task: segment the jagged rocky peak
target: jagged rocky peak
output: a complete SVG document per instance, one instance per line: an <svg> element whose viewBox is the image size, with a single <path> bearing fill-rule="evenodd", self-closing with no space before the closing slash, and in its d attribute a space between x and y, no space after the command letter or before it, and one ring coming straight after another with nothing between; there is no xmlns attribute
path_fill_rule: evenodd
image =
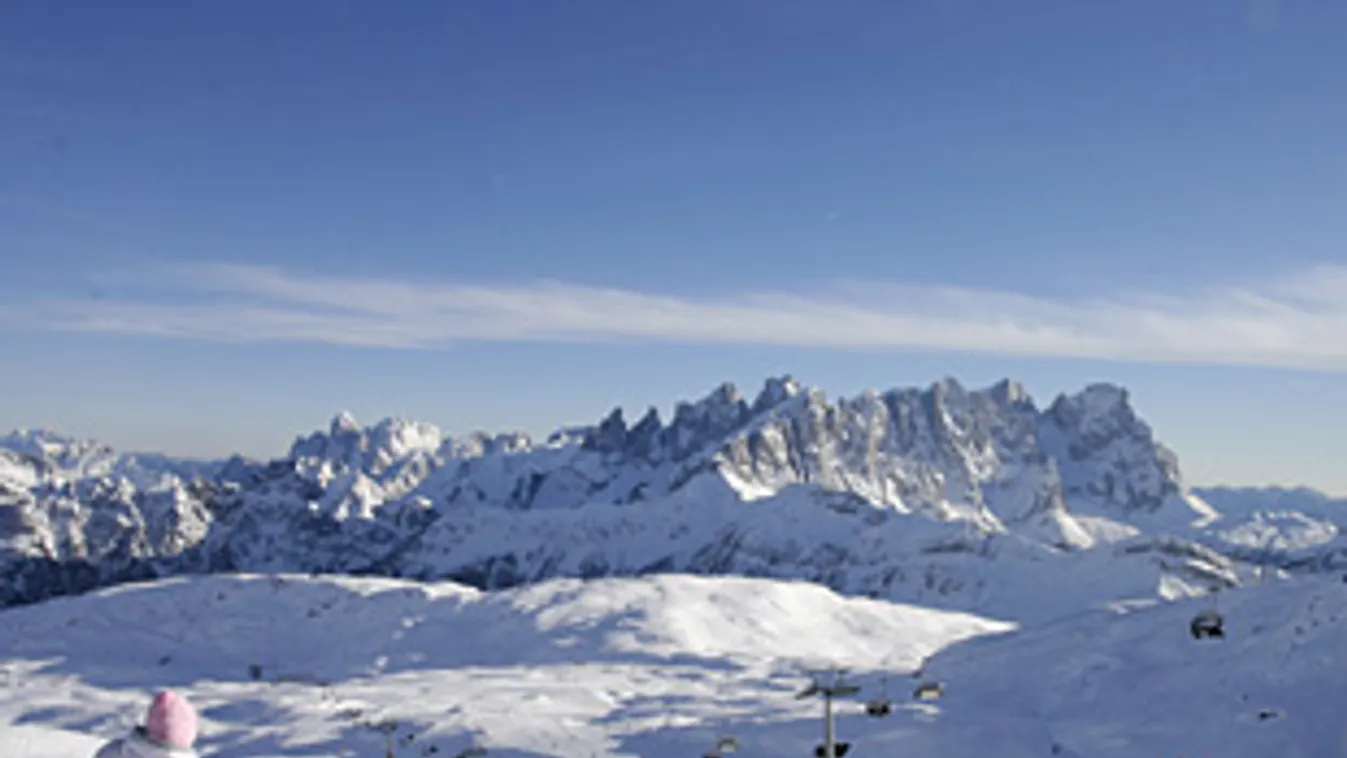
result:
<svg viewBox="0 0 1347 758"><path fill-rule="evenodd" d="M615 408L596 426L588 430L581 444L583 449L607 453L624 453L639 459L651 460L657 458L662 446L661 435L665 430L656 408L650 407L636 424L628 427L621 408Z"/></svg>
<svg viewBox="0 0 1347 758"><path fill-rule="evenodd" d="M905 510L975 509L989 507L1000 517L1021 520L1043 514L1066 514L1078 498L1090 513L1124 514L1161 509L1181 489L1175 457L1153 439L1150 428L1132 412L1126 393L1111 385L1092 385L1080 393L1059 400L1050 411L1040 412L1023 386L1007 378L984 389L970 390L949 376L924 388L896 388L880 394L872 391L828 404L820 391L803 392L804 402L779 415L747 426L744 434L730 436L717 458L720 470L745 492L768 493L794 482L855 491L874 503L887 503ZM1084 543L1063 531L1065 543ZM1070 523L1054 525L1071 532Z"/></svg>
<svg viewBox="0 0 1347 758"><path fill-rule="evenodd" d="M799 382L790 375L781 376L767 379L753 405L753 412L756 414L775 407L788 400L800 394L802 388Z"/></svg>
<svg viewBox="0 0 1347 758"><path fill-rule="evenodd" d="M1094 383L1074 395L1060 395L1044 414L1039 434L1046 450L1060 459L1067 498L1089 496L1126 512L1157 512L1167 503L1177 502L1186 488L1182 480L1176 454L1155 440L1151 427L1137 415L1130 402L1130 395L1124 388L1108 383Z"/></svg>
<svg viewBox="0 0 1347 758"><path fill-rule="evenodd" d="M1147 442L1152 440L1151 427L1138 417L1130 403L1130 396L1126 389L1109 383L1093 383L1074 395L1060 394L1045 413L1058 427L1072 432L1082 452L1099 448L1119 438L1128 437Z"/></svg>
<svg viewBox="0 0 1347 758"><path fill-rule="evenodd" d="M85 463L114 456L115 452L109 445L93 440L79 439L45 429L22 428L14 431L0 439L0 445L58 468L76 468Z"/></svg>
<svg viewBox="0 0 1347 758"><path fill-rule="evenodd" d="M955 378L950 376L946 376L934 382L930 386L929 391L932 395L938 398L958 398L967 396L967 392L960 382Z"/></svg>
<svg viewBox="0 0 1347 758"><path fill-rule="evenodd" d="M722 384L706 397L694 403L681 402L676 406L673 419L662 435L662 445L673 461L680 461L708 446L718 444L734 433L744 428L753 418L775 409L803 392L800 384L789 375L768 379L751 407L746 401L736 386L728 382Z"/></svg>
<svg viewBox="0 0 1347 758"><path fill-rule="evenodd" d="M362 431L362 427L355 418L353 414L346 410L343 410L334 417L330 423L329 435L334 438L341 436L348 436L352 434L358 434Z"/></svg>
<svg viewBox="0 0 1347 758"><path fill-rule="evenodd" d="M1123 387L1108 382L1094 382L1074 394L1062 393L1055 399L1048 412L1057 415L1071 415L1076 417L1099 416L1114 413L1132 413L1130 405L1130 393Z"/></svg>
<svg viewBox="0 0 1347 758"><path fill-rule="evenodd" d="M344 441L348 446L353 438L358 439L363 430L352 414L347 411L342 411L333 417L326 432L315 431L306 436L297 437L290 449L288 457L293 460L331 457L331 453Z"/></svg>
<svg viewBox="0 0 1347 758"><path fill-rule="evenodd" d="M584 449L608 453L622 453L652 462L668 459L680 461L710 445L717 443L742 428L754 417L778 407L801 393L801 384L788 375L768 379L752 404L748 403L735 384L726 381L698 401L682 401L676 404L672 420L665 427L656 408L650 407L635 425L628 425L622 408L615 408L598 424L585 430L581 444Z"/></svg>
<svg viewBox="0 0 1347 758"><path fill-rule="evenodd" d="M326 432L317 430L307 435L298 436L292 444L287 456L291 460L332 457L332 453L344 446L349 447L355 440L357 445L363 431L362 427L350 412L343 410L332 418Z"/></svg>
<svg viewBox="0 0 1347 758"><path fill-rule="evenodd" d="M399 459L418 454L435 454L446 442L441 431L433 425L388 416L370 428L362 427L350 412L342 411L333 418L326 433L319 431L295 440L288 457L297 461L319 459L355 468L379 467Z"/></svg>
<svg viewBox="0 0 1347 758"><path fill-rule="evenodd" d="M429 423L412 421L396 418L385 418L369 431L369 438L372 446L395 457L401 457L415 452L434 453L444 444L444 436L439 428Z"/></svg>
<svg viewBox="0 0 1347 758"><path fill-rule="evenodd" d="M581 445L583 449L605 452L619 452L625 450L627 443L628 430L621 407L615 407L597 426L592 428L585 436Z"/></svg>
<svg viewBox="0 0 1347 758"><path fill-rule="evenodd" d="M1004 378L996 383L986 391L987 395L993 399L998 405L1007 406L1018 406L1033 407L1033 400L1025 387L1020 383L1009 378Z"/></svg>
<svg viewBox="0 0 1347 758"><path fill-rule="evenodd" d="M477 431L462 437L445 440L444 447L448 449L448 457L456 459L470 459L496 455L509 455L528 451L534 448L533 438L528 434L523 432L490 433L483 431ZM556 445L565 444L574 439L583 439L590 430L563 429L556 432L548 438L548 444Z"/></svg>
<svg viewBox="0 0 1347 758"><path fill-rule="evenodd" d="M683 401L676 405L671 427L693 425L723 429L727 432L742 423L751 411L734 383L727 382L720 385L704 398L693 403Z"/></svg>
<svg viewBox="0 0 1347 758"><path fill-rule="evenodd" d="M218 474L218 480L223 483L230 483L242 485L251 483L258 479L265 467L265 463L248 459L241 455L235 454L221 464Z"/></svg>
<svg viewBox="0 0 1347 758"><path fill-rule="evenodd" d="M32 457L8 448L0 447L0 495L12 490L17 491L35 486L40 479L47 474L47 467L45 463Z"/></svg>
<svg viewBox="0 0 1347 758"><path fill-rule="evenodd" d="M938 407L965 407L973 405L990 408L1005 409L1036 410L1031 396L1023 385L1011 378L1004 378L983 389L969 389L953 377L945 377L930 386L926 393Z"/></svg>

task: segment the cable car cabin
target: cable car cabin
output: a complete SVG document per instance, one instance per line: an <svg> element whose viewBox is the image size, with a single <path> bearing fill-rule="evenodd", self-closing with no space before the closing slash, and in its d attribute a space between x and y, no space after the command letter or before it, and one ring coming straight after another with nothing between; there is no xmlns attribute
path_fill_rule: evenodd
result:
<svg viewBox="0 0 1347 758"><path fill-rule="evenodd" d="M892 708L891 702L886 698L877 698L866 703L865 709L868 716L877 718L890 715Z"/></svg>
<svg viewBox="0 0 1347 758"><path fill-rule="evenodd" d="M928 681L920 684L916 687L913 693L914 700L932 700L940 698L943 694L943 684L933 681Z"/></svg>
<svg viewBox="0 0 1347 758"><path fill-rule="evenodd" d="M1194 639L1220 639L1224 637L1224 619L1219 613L1213 610L1208 610L1195 615L1190 624L1190 632Z"/></svg>

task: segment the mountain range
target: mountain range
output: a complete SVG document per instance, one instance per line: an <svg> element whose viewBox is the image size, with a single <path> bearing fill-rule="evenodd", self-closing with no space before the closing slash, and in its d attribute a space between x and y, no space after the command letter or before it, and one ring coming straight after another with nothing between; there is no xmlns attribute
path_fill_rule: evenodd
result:
<svg viewBox="0 0 1347 758"><path fill-rule="evenodd" d="M971 391L954 380L834 400L787 377L769 379L752 399L726 383L696 402L680 402L667 422L652 408L633 423L617 408L595 424L559 430L541 441L519 433L449 436L431 424L390 418L365 428L344 412L323 429L297 438L287 455L275 460L185 461L161 455L130 454L44 430L19 430L0 441L0 604L20 604L132 580L187 573L280 572L366 575L454 581L489 590L560 577L586 578L672 572L805 579L840 592L1016 618L1061 615L1087 604L1177 597L1241 583L1266 570L1330 570L1341 562L1338 504L1311 491L1192 490L1183 481L1176 455L1158 441L1121 386L1099 383L1040 407L1016 381ZM1021 600L1026 587L1038 588L1043 601L1026 606Z"/></svg>

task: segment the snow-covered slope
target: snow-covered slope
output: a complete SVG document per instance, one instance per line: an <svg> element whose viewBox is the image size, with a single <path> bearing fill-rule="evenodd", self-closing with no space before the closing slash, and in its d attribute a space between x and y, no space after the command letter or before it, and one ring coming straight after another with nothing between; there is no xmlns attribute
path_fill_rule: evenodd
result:
<svg viewBox="0 0 1347 758"><path fill-rule="evenodd" d="M1098 383L1039 409L1020 386L1008 380L974 392L947 378L927 388L873 392L833 402L787 377L769 380L751 402L727 383L697 402L679 404L667 424L653 410L631 425L617 409L594 426L559 431L543 442L517 434L448 437L429 424L388 419L366 429L343 413L326 430L298 439L287 458L270 462L176 463L162 458L126 456L45 433L19 433L0 445L0 509L0 603L29 601L132 579L188 572L241 571L332 572L454 580L488 589L562 576L626 575L670 571L803 578L850 593L966 608L1009 607L993 595L1005 577L1045 573L1007 566L1057 560L1070 567L1081 550L1112 556L1128 587L1153 598L1169 580L1155 554L1183 563L1194 540L1216 514L1183 486L1174 454L1157 442L1122 388ZM1231 570L1214 554L1207 569Z"/></svg>
<svg viewBox="0 0 1347 758"><path fill-rule="evenodd" d="M622 741L648 730L724 720L734 714L800 713L788 695L803 667L831 664L908 669L948 642L1011 627L972 616L842 597L810 583L668 575L640 579L560 580L493 594L454 584L424 584L378 579L222 576L136 585L4 611L0 616L0 723L112 736L134 724L152 689L169 686L185 690L204 716L203 751L216 758L316 755L374 755L381 740L372 728L391 719L399 724L398 741L416 735L402 755L452 755L473 740L504 756L637 755L621 748ZM0 725L0 744L11 738Z"/></svg>
<svg viewBox="0 0 1347 758"><path fill-rule="evenodd" d="M737 739L742 756L808 755L820 737L819 702L792 697L808 682L802 670L827 663L848 666L862 693L838 706L840 738L853 744L850 756L936 755L953 758L1217 756L1239 758L1332 756L1347 751L1339 710L1347 691L1341 668L1347 657L1347 584L1312 578L1235 590L1220 598L1229 636L1221 641L1194 641L1187 620L1208 601L1180 601L1125 613L1096 611L1021 630L1003 622L841 596L809 583L667 575L634 579L558 580L491 594L458 585L380 579L214 576L127 586L0 612L0 744L24 735L115 734L134 723L151 690L168 685L185 691L204 714L203 748L214 758L379 755L378 724L389 724L400 756L451 756L473 743L507 758L618 756L657 758L704 754L723 736ZM913 669L928 656L922 674L945 685L945 697L933 702L912 701ZM860 701L887 693L896 703L888 719L866 718Z"/></svg>
<svg viewBox="0 0 1347 758"><path fill-rule="evenodd" d="M1205 601L1176 602L1122 617L1095 616L993 640L979 640L949 649L933 659L927 671L945 680L951 695L941 703L938 728L927 743L941 748L926 754L970 755L990 738L1020 745L997 755L1047 755L1052 744L1061 745L1061 754L1102 758L1141 756L1323 756L1347 754L1347 730L1343 726L1339 707L1347 696L1347 585L1338 576L1305 578L1226 593L1219 604L1227 620L1227 639L1197 642L1187 635L1189 618L1209 604ZM901 755L906 736L894 734L890 743Z"/></svg>
<svg viewBox="0 0 1347 758"><path fill-rule="evenodd" d="M0 743L4 748L5 758L87 758L94 755L104 742L95 736L74 732L30 726L0 726Z"/></svg>

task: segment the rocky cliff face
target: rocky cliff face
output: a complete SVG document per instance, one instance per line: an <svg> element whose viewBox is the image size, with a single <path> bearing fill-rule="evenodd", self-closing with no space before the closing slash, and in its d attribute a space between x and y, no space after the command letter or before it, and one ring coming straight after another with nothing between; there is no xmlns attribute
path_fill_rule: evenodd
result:
<svg viewBox="0 0 1347 758"><path fill-rule="evenodd" d="M1098 549L1131 561L1115 544L1188 530L1214 514L1185 490L1174 455L1155 440L1121 388L1098 384L1039 409L1021 386L1008 380L974 392L947 378L925 389L899 389L833 401L785 376L769 380L751 401L727 383L699 401L680 403L667 423L652 408L631 425L617 408L593 426L561 431L540 442L519 434L448 436L429 424L389 419L365 429L343 413L325 430L296 440L287 458L269 462L190 463L156 456L131 456L39 431L0 437L0 569L8 581L0 602L19 602L131 578L183 571L320 571L454 578L489 588L556 576L675 571L781 576L821 581L844 591L955 604L986 597L989 574L1008 572L1006 562L1038 562Z"/></svg>

